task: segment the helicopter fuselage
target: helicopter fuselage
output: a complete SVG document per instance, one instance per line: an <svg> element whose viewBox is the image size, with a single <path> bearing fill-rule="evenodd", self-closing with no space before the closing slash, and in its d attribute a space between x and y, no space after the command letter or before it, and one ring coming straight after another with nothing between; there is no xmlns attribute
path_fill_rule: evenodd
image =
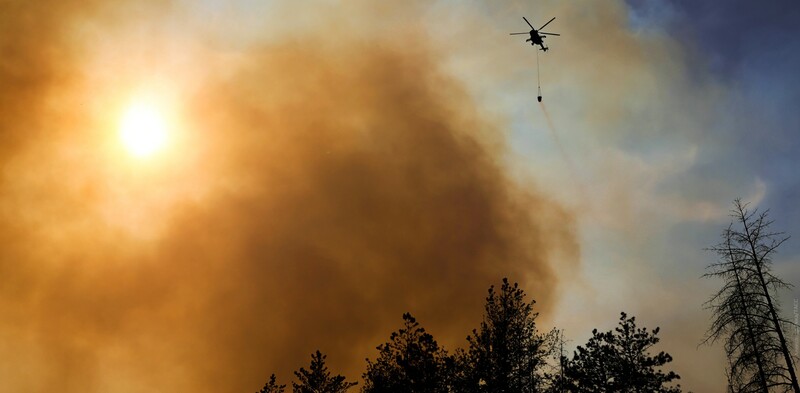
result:
<svg viewBox="0 0 800 393"><path fill-rule="evenodd" d="M540 35L536 30L531 30L529 34L530 34L530 38L525 41L527 42L531 42L531 45L534 46L538 45L540 46L542 51L547 51L548 49L544 44L543 40L544 36Z"/></svg>

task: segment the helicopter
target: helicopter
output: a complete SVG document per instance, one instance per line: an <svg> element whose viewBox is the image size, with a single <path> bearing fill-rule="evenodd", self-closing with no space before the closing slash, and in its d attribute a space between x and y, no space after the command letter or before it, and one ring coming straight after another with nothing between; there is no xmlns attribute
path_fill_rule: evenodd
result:
<svg viewBox="0 0 800 393"><path fill-rule="evenodd" d="M549 48L545 46L544 41L545 35L560 36L560 34L544 32L540 31L555 19L554 17L538 29L534 28L524 16L523 18L525 21L531 28L530 32L510 33L510 35L514 35L529 34L530 38L525 41L530 42L532 46L538 45L542 48L539 49L546 52Z"/></svg>

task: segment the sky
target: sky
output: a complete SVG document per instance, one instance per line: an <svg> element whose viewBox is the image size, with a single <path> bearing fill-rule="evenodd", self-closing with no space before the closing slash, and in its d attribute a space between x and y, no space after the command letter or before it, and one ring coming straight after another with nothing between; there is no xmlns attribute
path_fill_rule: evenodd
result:
<svg viewBox="0 0 800 393"><path fill-rule="evenodd" d="M726 386L721 345L700 345L711 318L702 305L720 283L700 277L716 256L703 249L717 243L735 198L770 212L776 229L799 237L800 147L799 5L789 0L760 3L741 1L424 1L388 2L317 0L303 1L19 1L0 3L0 354L0 380L5 391L38 392L57 386L63 392L237 392L258 390L273 371L285 384L317 348L328 355L330 368L355 380L408 310L449 350L465 346L467 334L479 324L486 289L506 277L519 282L536 304L541 328L562 327L572 349L586 341L593 329L610 330L623 310L645 327L661 327L659 349L669 352L686 391L719 392ZM774 271L789 283L800 283L800 243L792 237L774 258ZM554 16L546 54L507 33L527 30L522 15L538 26ZM163 146L136 150L120 133L142 127L163 132ZM792 319L792 303L800 294L794 289L779 293L785 317Z"/></svg>

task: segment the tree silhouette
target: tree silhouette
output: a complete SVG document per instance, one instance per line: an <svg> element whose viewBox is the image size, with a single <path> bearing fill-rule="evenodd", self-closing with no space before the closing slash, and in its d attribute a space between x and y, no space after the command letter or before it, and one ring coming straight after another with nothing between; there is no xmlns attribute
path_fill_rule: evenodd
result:
<svg viewBox="0 0 800 393"><path fill-rule="evenodd" d="M286 385L277 385L276 378L275 374L272 374L267 382L262 389L255 393L283 393L285 389Z"/></svg>
<svg viewBox="0 0 800 393"><path fill-rule="evenodd" d="M732 224L723 233L723 241L711 249L717 252L720 258L719 262L710 265L706 277L722 277L725 281L723 286L706 304L712 311L712 324L707 333L705 341L712 343L720 339L725 338L725 352L728 359L727 377L731 390L738 393L751 392L767 393L777 373L771 372L779 362L779 354L776 335L770 334L768 312L760 300L759 289L754 275L743 267L744 260L738 255L732 239Z"/></svg>
<svg viewBox="0 0 800 393"><path fill-rule="evenodd" d="M326 356L318 350L312 355L309 371L302 367L294 373L299 382L292 382L293 393L342 393L346 391L357 384L356 382L346 382L345 377L340 375L332 376L325 363Z"/></svg>
<svg viewBox="0 0 800 393"><path fill-rule="evenodd" d="M650 332L643 328L636 328L635 317L630 318L623 312L620 317L619 326L612 331L601 333L596 330L591 331L593 335L584 346L578 346L571 360L566 363L565 374L568 391L583 393L608 392L651 392L676 393L681 392L680 385L673 387L664 385L680 377L672 371L665 374L659 368L672 361L671 356L663 351L652 357L648 352L650 348L659 342L657 335L659 327Z"/></svg>
<svg viewBox="0 0 800 393"><path fill-rule="evenodd" d="M464 363L471 368L463 373L466 380L462 381L465 391L471 391L493 393L498 392L519 392L523 393L540 391L544 381L539 369L545 364L544 358L550 353L554 336L550 334L540 334L537 330L535 319L539 315L532 310L536 301L525 302L525 292L515 283L511 285L505 277L499 292L495 291L494 286L490 287L486 301L484 318L479 330L474 330L468 338L469 346L467 353L468 361Z"/></svg>
<svg viewBox="0 0 800 393"><path fill-rule="evenodd" d="M362 393L530 393L539 392L552 393L569 391L575 393L616 392L681 393L680 385L670 386L680 376L671 371L665 372L661 369L673 359L664 351L651 356L650 349L659 342L658 328L651 331L636 326L634 318L622 313L618 328L604 333L593 330L593 335L584 346L578 346L571 360L563 355L563 332L555 330L545 333L538 332L536 323L535 300L526 301L524 292L517 283L511 284L505 277L499 289L489 287L482 323L467 337L468 347L449 355L410 313L403 314L403 326L389 335L389 340L377 347L378 355L374 362L368 358ZM326 365L326 356L317 350L312 356L309 369L301 368L294 373L296 380L292 385L293 393L344 393L357 384L340 375L332 376ZM278 385L274 373L259 393L283 393L286 385ZM743 373L731 373L727 372L731 388L741 385ZM749 292L751 287L743 286Z"/></svg>
<svg viewBox="0 0 800 393"><path fill-rule="evenodd" d="M563 335L563 330L554 330L554 339L551 357L556 361L549 365L549 370L545 374L545 379L548 384L543 391L549 393L562 393L566 391L568 383L565 374L565 369L568 359L564 353L564 345L567 341Z"/></svg>
<svg viewBox="0 0 800 393"><path fill-rule="evenodd" d="M722 234L723 241L710 249L718 253L719 261L710 265L706 277L723 278L723 287L713 295L706 304L712 311L712 324L707 334L706 343L725 338L725 351L729 361L727 373L730 389L736 392L765 392L774 387L789 389L800 392L794 367L783 332L782 325L790 322L780 319L774 291L790 286L771 273L771 257L779 246L789 238L780 233L771 232L769 228L772 222L768 217L768 212L749 211L746 204L737 199L731 214L734 220Z"/></svg>
<svg viewBox="0 0 800 393"><path fill-rule="evenodd" d="M453 360L419 324L412 315L406 312L403 316L404 324L402 328L392 333L388 342L377 347L379 355L375 362L367 361L367 370L364 376L364 386L362 391L366 393L445 393L450 391L451 377L454 364Z"/></svg>

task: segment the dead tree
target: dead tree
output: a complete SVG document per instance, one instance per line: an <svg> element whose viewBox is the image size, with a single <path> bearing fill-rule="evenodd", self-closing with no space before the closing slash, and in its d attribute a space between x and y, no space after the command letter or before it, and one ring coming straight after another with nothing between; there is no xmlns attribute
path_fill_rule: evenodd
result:
<svg viewBox="0 0 800 393"><path fill-rule="evenodd" d="M790 286L771 273L771 258L777 248L789 238L780 233L770 231L769 226L773 223L768 218L768 212L748 211L746 204L736 199L732 213L734 221L722 234L723 241L710 249L719 255L719 261L709 266L706 277L723 278L723 287L713 295L706 304L712 311L712 324L707 334L706 342L713 342L725 338L725 351L729 361L728 378L731 390L742 393L759 392L764 393L774 388L800 393L794 367L783 331L783 325L789 322L780 318L778 306L775 300L775 291Z"/></svg>

